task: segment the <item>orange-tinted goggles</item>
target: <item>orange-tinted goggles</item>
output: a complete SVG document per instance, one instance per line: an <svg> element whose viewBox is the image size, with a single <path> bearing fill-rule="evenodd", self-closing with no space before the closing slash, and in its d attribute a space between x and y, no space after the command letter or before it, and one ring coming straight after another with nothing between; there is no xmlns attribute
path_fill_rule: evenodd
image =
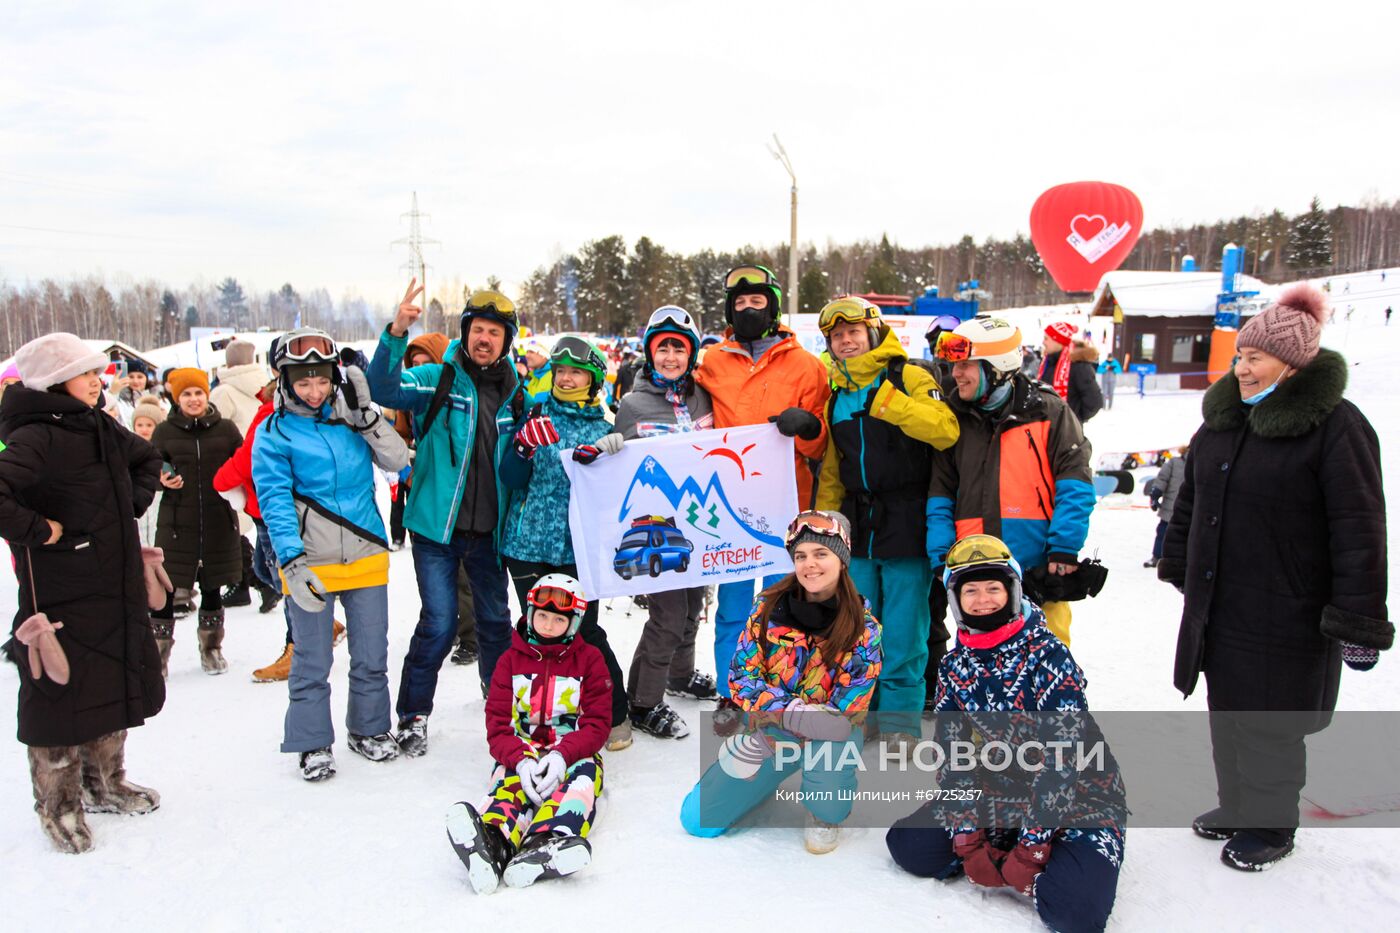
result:
<svg viewBox="0 0 1400 933"><path fill-rule="evenodd" d="M785 543L788 547L803 530L810 530L818 534L839 537L849 546L850 542L843 527L832 513L818 510L809 510L798 514L788 526Z"/></svg>
<svg viewBox="0 0 1400 933"><path fill-rule="evenodd" d="M973 353L974 343L967 337L948 330L938 335L934 349L935 356L940 359L952 362L963 361L969 359Z"/></svg>
<svg viewBox="0 0 1400 933"><path fill-rule="evenodd" d="M536 587L527 594L527 600L532 607L568 614L586 609L587 601L564 589L557 587Z"/></svg>
<svg viewBox="0 0 1400 933"><path fill-rule="evenodd" d="M295 362L315 359L328 361L337 359L336 347L332 341L325 335L297 335L288 339L284 348L285 359Z"/></svg>
<svg viewBox="0 0 1400 933"><path fill-rule="evenodd" d="M733 269L727 274L725 283L726 289L732 289L744 284L755 285L769 285L776 284L776 280L770 271L760 266L741 266Z"/></svg>

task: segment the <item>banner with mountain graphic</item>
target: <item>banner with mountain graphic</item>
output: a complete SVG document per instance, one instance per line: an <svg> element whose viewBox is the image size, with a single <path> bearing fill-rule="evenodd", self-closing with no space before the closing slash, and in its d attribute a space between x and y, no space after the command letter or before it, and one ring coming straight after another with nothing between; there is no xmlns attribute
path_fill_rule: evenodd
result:
<svg viewBox="0 0 1400 933"><path fill-rule="evenodd" d="M772 424L674 434L628 441L617 455L605 456L586 466L573 462L570 451L559 452L572 485L569 512L572 541L581 582L589 599L648 593L743 580L791 571L792 565L783 543L787 525L798 512L793 439L782 436Z"/></svg>

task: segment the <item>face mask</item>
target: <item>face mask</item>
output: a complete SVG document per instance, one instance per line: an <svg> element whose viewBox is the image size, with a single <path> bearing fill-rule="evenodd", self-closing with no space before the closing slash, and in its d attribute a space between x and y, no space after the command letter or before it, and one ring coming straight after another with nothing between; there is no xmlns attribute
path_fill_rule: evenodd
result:
<svg viewBox="0 0 1400 933"><path fill-rule="evenodd" d="M572 389L565 389L555 384L551 390L554 397L561 402L572 402L579 403L588 401L592 394L592 385L586 385Z"/></svg>
<svg viewBox="0 0 1400 933"><path fill-rule="evenodd" d="M1242 399L1244 404L1251 407L1257 405L1274 392L1284 377L1284 373L1280 373L1280 376L1268 388L1248 399Z"/></svg>
<svg viewBox="0 0 1400 933"><path fill-rule="evenodd" d="M733 313L733 326L736 337L743 341L753 341L765 336L772 326L774 318L768 309L747 308Z"/></svg>

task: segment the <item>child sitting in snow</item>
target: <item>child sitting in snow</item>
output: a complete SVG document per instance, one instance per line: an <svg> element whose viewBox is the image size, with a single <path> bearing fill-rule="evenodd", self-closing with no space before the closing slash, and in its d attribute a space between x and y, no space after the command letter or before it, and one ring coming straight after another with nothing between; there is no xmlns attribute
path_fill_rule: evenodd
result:
<svg viewBox="0 0 1400 933"><path fill-rule="evenodd" d="M933 803L892 826L885 842L900 867L916 875L946 880L962 872L974 886L1007 887L1032 898L1045 925L1057 931L1102 930L1112 909L1124 848L1123 785L1110 755L1108 768L1097 778L1043 768L1028 787L1027 812L1049 801L1073 801L1073 822L1082 828L980 826L958 814L930 819ZM948 552L944 580L958 632L957 645L940 661L935 713L986 714L977 723L1015 721L1019 711L1051 711L1068 714L1071 728L1086 710L1085 677L1066 647L1046 626L1042 611L1022 596L1020 568L1002 540L989 535L971 535L957 542ZM1003 781L984 795L1007 813L1015 807L1014 784ZM967 718L940 717L939 736L946 742L948 728L970 730ZM949 788L950 780L940 775L940 787Z"/></svg>
<svg viewBox="0 0 1400 933"><path fill-rule="evenodd" d="M591 862L591 848L586 838L593 826L596 798L603 786L602 749L610 729L613 684L601 652L577 636L588 603L577 580L563 574L546 574L528 591L523 618L518 623L509 648L496 665L486 704L487 742L496 763L490 792L480 809L459 801L447 813L447 832L454 849L466 867L471 885L478 894L492 893L503 879L510 887L526 887L540 879L571 875Z"/></svg>

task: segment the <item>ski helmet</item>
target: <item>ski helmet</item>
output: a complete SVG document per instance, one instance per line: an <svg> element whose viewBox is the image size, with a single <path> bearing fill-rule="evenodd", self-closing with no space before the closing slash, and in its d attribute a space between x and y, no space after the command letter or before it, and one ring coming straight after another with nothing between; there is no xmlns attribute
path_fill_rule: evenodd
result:
<svg viewBox="0 0 1400 933"><path fill-rule="evenodd" d="M946 554L943 580L948 596L948 608L956 623L963 629L979 627L969 625L964 616L958 596L959 584L975 579L1000 579L1005 583L1008 593L1009 618L1019 614L1022 600L1021 568L1003 541L993 535L975 534L956 541Z"/></svg>
<svg viewBox="0 0 1400 933"><path fill-rule="evenodd" d="M771 317L771 322L776 323L781 312L782 296L781 286L773 272L763 265L748 264L735 267L728 272L725 279L726 292L725 305L725 320L730 326L734 325L734 305L737 297L744 294L762 294L770 297L766 310Z"/></svg>
<svg viewBox="0 0 1400 933"><path fill-rule="evenodd" d="M501 356L503 358L510 354L513 342L518 331L518 321L514 303L499 291L487 289L473 291L468 298L460 319L460 340L464 344L473 320L478 318L493 321L502 325L505 329L505 338Z"/></svg>
<svg viewBox="0 0 1400 933"><path fill-rule="evenodd" d="M826 339L829 349L831 332L839 323L865 324L869 333L871 350L877 346L881 338L883 324L879 307L866 299L849 295L835 299L824 306L820 311L818 325L821 332Z"/></svg>
<svg viewBox="0 0 1400 933"><path fill-rule="evenodd" d="M595 394L606 379L607 373L606 358L598 348L586 339L573 335L566 335L558 339L549 355L550 363L555 366L562 365L586 371L591 375L591 391Z"/></svg>
<svg viewBox="0 0 1400 933"><path fill-rule="evenodd" d="M542 640L534 628L533 619L536 608L571 616L570 625L560 640L567 641L573 638L580 628L588 603L579 581L568 575L559 573L551 573L540 577L528 592L526 598L526 640L539 644Z"/></svg>
<svg viewBox="0 0 1400 933"><path fill-rule="evenodd" d="M687 344L689 352L686 370L686 376L693 370L697 359L700 342L699 332L691 315L681 307L673 305L668 305L657 308L650 317L643 334L642 345L648 376L654 372L653 357L653 348L654 338L662 334L674 334Z"/></svg>
<svg viewBox="0 0 1400 933"><path fill-rule="evenodd" d="M296 397L292 386L297 380L311 376L323 376L330 379L334 390L342 381L339 365L338 349L334 340L324 331L317 328L305 327L287 332L275 341L270 349L271 367L279 374L281 387L288 397Z"/></svg>

